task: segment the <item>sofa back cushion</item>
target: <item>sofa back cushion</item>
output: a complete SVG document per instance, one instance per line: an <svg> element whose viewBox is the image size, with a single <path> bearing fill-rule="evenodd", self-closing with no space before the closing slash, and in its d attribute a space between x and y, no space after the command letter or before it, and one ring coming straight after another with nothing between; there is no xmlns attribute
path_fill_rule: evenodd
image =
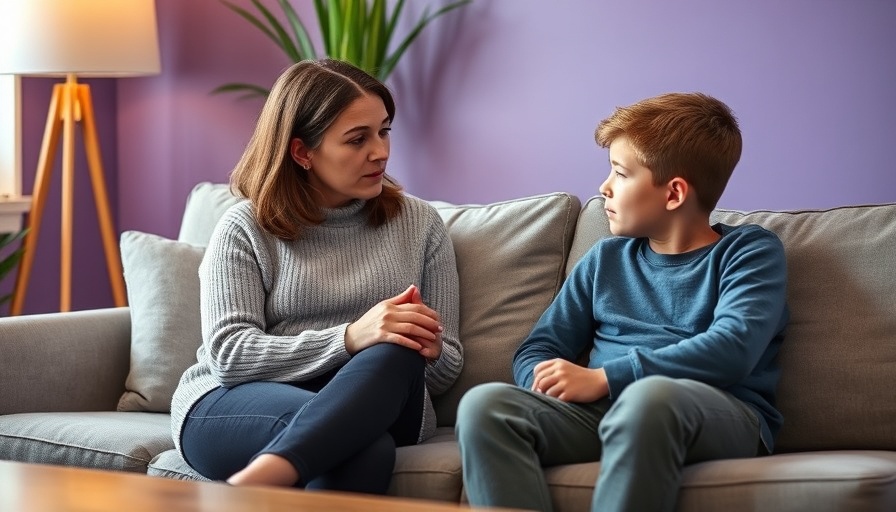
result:
<svg viewBox="0 0 896 512"><path fill-rule="evenodd" d="M735 225L751 223L760 225L777 234L784 244L788 265L788 301L791 317L779 358L782 370L777 403L785 419L777 444L778 451L853 449L896 449L896 403L892 385L896 376L896 288L896 204L883 205L842 207L826 210L741 212L721 209L712 212L711 221ZM596 197L587 202L580 217L570 256L569 269L596 240L610 235L602 198Z"/></svg>
<svg viewBox="0 0 896 512"><path fill-rule="evenodd" d="M464 366L459 378L451 389L434 400L439 426L449 426L455 423L457 405L463 393L476 384L493 381L513 382L511 369L512 355L556 294L565 277L564 270L581 203L577 197L562 192L484 205L455 205L433 202L447 227L456 253L460 287L460 340L464 348Z"/></svg>
<svg viewBox="0 0 896 512"><path fill-rule="evenodd" d="M232 194L227 184L217 184L206 182L195 185L188 197L178 237L178 241L204 247L208 245L211 236L218 221L230 206L242 200L242 199Z"/></svg>

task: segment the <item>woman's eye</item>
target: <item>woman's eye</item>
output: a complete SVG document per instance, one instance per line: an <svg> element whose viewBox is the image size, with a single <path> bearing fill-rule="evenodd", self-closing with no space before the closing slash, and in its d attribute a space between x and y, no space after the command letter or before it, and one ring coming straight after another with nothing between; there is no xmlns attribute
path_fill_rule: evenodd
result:
<svg viewBox="0 0 896 512"><path fill-rule="evenodd" d="M358 137L358 138L353 139L348 142L349 144L359 146L363 144L366 138L362 137Z"/></svg>
<svg viewBox="0 0 896 512"><path fill-rule="evenodd" d="M383 137L388 137L390 132L391 132L391 127L387 127L389 128L384 128L380 130L380 136Z"/></svg>

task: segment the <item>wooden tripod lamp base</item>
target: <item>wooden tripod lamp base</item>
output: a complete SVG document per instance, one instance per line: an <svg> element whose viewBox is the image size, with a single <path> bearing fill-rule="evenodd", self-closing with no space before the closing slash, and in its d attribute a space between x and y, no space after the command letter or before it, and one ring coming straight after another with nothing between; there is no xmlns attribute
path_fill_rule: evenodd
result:
<svg viewBox="0 0 896 512"><path fill-rule="evenodd" d="M101 158L89 85L78 83L74 74L68 74L65 83L56 84L54 87L41 149L32 197L33 203L26 225L29 230L24 241L24 251L20 264L9 311L12 316L21 314L31 271L44 208L47 199L52 171L61 131L62 135L62 207L60 259L60 311L71 311L71 290L72 268L75 132L75 125L81 122L85 149L104 250L115 306L127 306L124 281L116 234L113 227Z"/></svg>

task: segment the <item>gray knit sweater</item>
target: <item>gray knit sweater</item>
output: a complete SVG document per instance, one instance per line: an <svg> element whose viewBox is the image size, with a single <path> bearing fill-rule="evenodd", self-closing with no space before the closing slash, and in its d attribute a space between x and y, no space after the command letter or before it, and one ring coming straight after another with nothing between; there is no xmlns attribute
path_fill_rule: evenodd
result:
<svg viewBox="0 0 896 512"><path fill-rule="evenodd" d="M440 314L444 330L442 334L443 349L439 360L425 369L427 389L420 441L430 436L437 425L429 394L440 394L447 390L459 375L462 365L462 348L458 339L458 279L453 248L444 223L430 204L407 195L402 215L377 228L368 226L362 200L341 208L325 210L326 220L320 225L305 230L297 241L284 241L264 232L257 223L249 200L232 206L217 224L199 270L201 286L202 344L197 352L197 363L186 370L173 397L171 410L173 438L179 450L182 427L188 410L206 393L221 386L230 387L250 381L298 382L309 379L345 364L351 358L345 348L344 337L347 326L380 301L398 295L411 284L419 286L424 302Z"/></svg>

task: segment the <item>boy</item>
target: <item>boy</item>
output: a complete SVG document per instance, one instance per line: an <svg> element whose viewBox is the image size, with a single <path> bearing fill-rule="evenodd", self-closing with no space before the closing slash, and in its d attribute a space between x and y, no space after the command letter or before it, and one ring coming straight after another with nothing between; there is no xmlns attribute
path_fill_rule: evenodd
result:
<svg viewBox="0 0 896 512"><path fill-rule="evenodd" d="M736 119L727 105L707 95L674 93L654 97L617 110L598 125L595 135L598 145L609 148L611 172L600 188L613 237L598 242L576 265L555 299L513 356L513 372L518 387L503 383L487 383L471 389L460 402L456 430L462 456L464 485L471 504L549 510L553 507L541 467L601 460L601 470L592 500L592 511L639 511L674 510L683 465L708 460L769 454L783 419L774 406L779 371L775 362L787 320L785 255L777 236L757 226L709 225L709 217L740 157L742 142ZM587 368L573 363L587 349L591 350Z"/></svg>

